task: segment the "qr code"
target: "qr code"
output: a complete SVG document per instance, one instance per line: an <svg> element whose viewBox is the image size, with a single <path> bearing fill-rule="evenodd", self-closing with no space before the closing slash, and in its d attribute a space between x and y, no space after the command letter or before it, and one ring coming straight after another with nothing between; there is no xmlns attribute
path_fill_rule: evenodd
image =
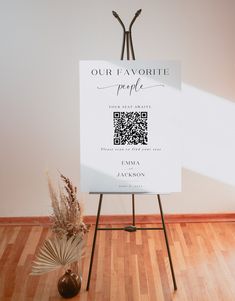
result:
<svg viewBox="0 0 235 301"><path fill-rule="evenodd" d="M113 112L114 137L114 145L147 145L148 141L148 112Z"/></svg>

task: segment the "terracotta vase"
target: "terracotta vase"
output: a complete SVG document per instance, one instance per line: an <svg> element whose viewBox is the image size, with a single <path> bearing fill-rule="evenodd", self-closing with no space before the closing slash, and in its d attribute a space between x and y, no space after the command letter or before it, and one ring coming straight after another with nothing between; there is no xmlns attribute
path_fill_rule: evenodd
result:
<svg viewBox="0 0 235 301"><path fill-rule="evenodd" d="M71 298L77 295L79 292L81 288L81 276L74 273L69 269L68 269L63 276L59 278L57 287L60 294L63 298Z"/></svg>

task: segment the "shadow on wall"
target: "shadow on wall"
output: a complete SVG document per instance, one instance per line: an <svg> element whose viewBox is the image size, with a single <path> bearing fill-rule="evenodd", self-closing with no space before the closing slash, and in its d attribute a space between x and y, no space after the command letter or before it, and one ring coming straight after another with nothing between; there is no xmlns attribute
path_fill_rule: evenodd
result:
<svg viewBox="0 0 235 301"><path fill-rule="evenodd" d="M183 134L183 151L182 155L183 161L182 163L184 168L185 168L233 186L235 186L235 104L232 102L225 99L203 91L188 85L184 84L182 86L182 103L183 119L182 128Z"/></svg>
<svg viewBox="0 0 235 301"><path fill-rule="evenodd" d="M162 196L164 207L166 213L200 213L235 212L235 204L234 199L235 191L235 187L212 178L190 170L183 168L182 173L182 193L175 193L168 195L164 195ZM153 206L152 202L151 204L147 204L148 207Z"/></svg>

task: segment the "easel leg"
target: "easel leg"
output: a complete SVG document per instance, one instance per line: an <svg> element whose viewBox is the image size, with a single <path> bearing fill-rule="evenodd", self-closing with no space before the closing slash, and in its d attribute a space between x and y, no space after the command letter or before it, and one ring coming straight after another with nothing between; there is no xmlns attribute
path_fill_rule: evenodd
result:
<svg viewBox="0 0 235 301"><path fill-rule="evenodd" d="M86 290L88 291L89 290L90 280L92 270L93 260L95 250L96 240L97 232L99 221L100 214L102 202L103 194L100 194L98 209L97 214L95 229L93 240L93 242L91 256L90 262L89 271L88 277Z"/></svg>
<svg viewBox="0 0 235 301"><path fill-rule="evenodd" d="M133 193L132 196L132 225L135 226L135 197Z"/></svg>
<svg viewBox="0 0 235 301"><path fill-rule="evenodd" d="M166 229L164 218L164 216L161 203L160 195L159 194L157 195L158 201L161 217L162 223L165 239L168 255L170 266L172 277L173 282L174 286L174 290L177 290L177 286L175 277L173 265L170 251L168 240Z"/></svg>

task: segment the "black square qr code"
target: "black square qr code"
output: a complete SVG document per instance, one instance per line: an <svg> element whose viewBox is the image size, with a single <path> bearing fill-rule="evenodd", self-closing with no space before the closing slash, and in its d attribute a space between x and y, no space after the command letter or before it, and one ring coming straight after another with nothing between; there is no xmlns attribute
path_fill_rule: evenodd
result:
<svg viewBox="0 0 235 301"><path fill-rule="evenodd" d="M114 134L113 141L114 145L148 145L148 112L140 112L134 111L136 112L113 112L113 118Z"/></svg>

